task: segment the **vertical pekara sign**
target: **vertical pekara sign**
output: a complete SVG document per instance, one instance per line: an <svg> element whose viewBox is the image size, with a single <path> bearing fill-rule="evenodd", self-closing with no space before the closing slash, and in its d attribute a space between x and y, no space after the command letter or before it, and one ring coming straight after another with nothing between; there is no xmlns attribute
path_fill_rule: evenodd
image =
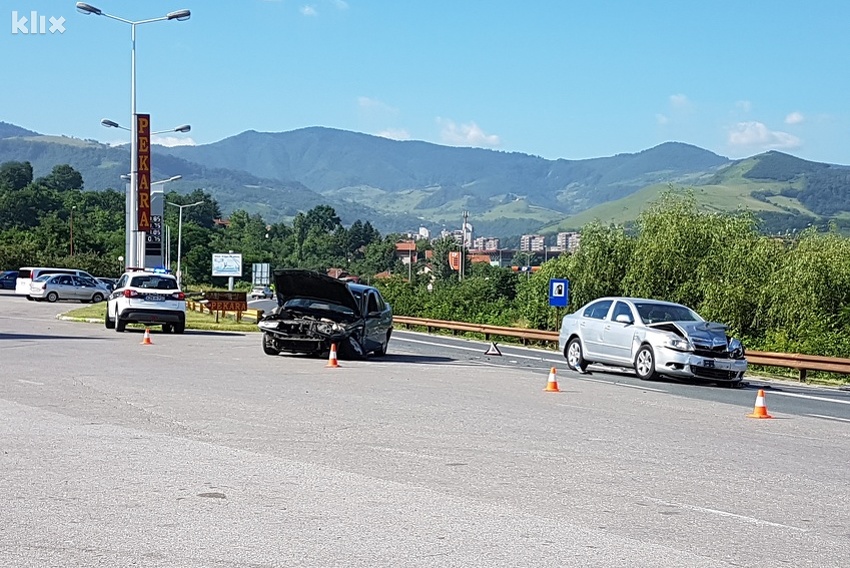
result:
<svg viewBox="0 0 850 568"><path fill-rule="evenodd" d="M137 172L137 210L138 214L137 229L141 232L147 232L151 230L151 168L150 159L151 155L150 140L151 133L150 128L150 114L136 114L137 126L137 162L136 166Z"/></svg>

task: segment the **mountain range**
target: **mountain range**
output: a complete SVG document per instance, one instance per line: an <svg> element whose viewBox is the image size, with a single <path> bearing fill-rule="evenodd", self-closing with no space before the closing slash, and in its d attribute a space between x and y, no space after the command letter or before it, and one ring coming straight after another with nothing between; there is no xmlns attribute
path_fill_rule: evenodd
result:
<svg viewBox="0 0 850 568"><path fill-rule="evenodd" d="M269 222L288 220L297 213L321 204L332 205L346 225L357 219L367 220L383 232L416 230L421 225L433 230L460 228L462 211L469 211L476 235L507 237L527 233L577 229L593 219L628 224L667 187L690 187L705 208L720 210L749 209L764 219L771 230L791 229L834 219L850 226L850 167L812 162L774 151L735 161L689 144L670 142L636 153L581 160L549 160L521 153L445 146L418 141L402 141L317 126L286 132L272 133L247 131L211 144L153 148L154 180L180 175L182 179L168 184L168 190L187 192L200 187L216 198L225 214L238 208L262 215ZM0 121L0 162L29 160L38 176L48 174L54 165L68 163L83 174L86 189L120 188L129 163L129 148L64 136L48 136Z"/></svg>

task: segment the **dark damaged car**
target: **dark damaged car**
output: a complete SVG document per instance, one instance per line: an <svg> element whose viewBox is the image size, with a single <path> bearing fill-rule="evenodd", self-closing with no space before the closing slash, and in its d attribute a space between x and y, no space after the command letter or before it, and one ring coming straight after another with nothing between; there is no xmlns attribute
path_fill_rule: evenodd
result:
<svg viewBox="0 0 850 568"><path fill-rule="evenodd" d="M382 297L378 289L370 286L342 281L317 272L294 269L274 271L274 282L277 307L258 321L258 327L263 333L263 351L270 356L283 353L317 355L329 352L331 344L336 344L339 356L345 358L362 357L368 354L386 355L392 331L392 310Z"/></svg>
<svg viewBox="0 0 850 568"><path fill-rule="evenodd" d="M695 312L683 305L655 300L618 297L598 298L563 318L559 338L559 347L571 368L585 372L588 365L596 363L620 367L632 367L640 379L650 380L660 376L703 379L726 384L733 384L741 381L747 368L744 349L739 340L729 336L725 325L706 321Z"/></svg>

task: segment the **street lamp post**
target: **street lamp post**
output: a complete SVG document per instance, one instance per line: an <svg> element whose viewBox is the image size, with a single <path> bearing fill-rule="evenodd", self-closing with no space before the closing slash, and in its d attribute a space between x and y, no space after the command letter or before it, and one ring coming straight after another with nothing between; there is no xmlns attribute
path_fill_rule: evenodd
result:
<svg viewBox="0 0 850 568"><path fill-rule="evenodd" d="M166 203L179 208L178 233L178 247L177 270L177 279L178 287L182 290L182 273L181 268L182 246L182 219L183 209L203 204L203 201L199 201L195 203L184 205L168 202Z"/></svg>
<svg viewBox="0 0 850 568"><path fill-rule="evenodd" d="M74 211L76 210L76 206L72 206L70 214L70 256L73 257L74 255L74 250L73 229L73 221Z"/></svg>
<svg viewBox="0 0 850 568"><path fill-rule="evenodd" d="M136 34L136 26L147 23L171 20L183 21L189 19L191 15L190 10L185 9L171 12L161 17L136 21L129 20L105 13L100 9L83 2L76 2L76 9L83 14L102 16L131 25L131 118L131 140L130 219L130 223L125 230L127 244L126 249L132 257L126 259L128 267L138 265L139 252L138 237L137 201L138 197L138 138L136 114L136 58L135 54Z"/></svg>

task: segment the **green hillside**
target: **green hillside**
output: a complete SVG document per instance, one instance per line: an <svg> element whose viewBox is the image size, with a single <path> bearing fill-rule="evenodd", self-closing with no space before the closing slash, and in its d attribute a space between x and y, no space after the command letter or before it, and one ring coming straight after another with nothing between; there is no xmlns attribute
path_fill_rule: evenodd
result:
<svg viewBox="0 0 850 568"><path fill-rule="evenodd" d="M785 216L801 216L811 217L806 222L815 221L819 216L806 207L797 198L781 195L789 190L802 191L805 186L805 177L782 181L749 178L747 174L761 162L759 156L736 162L712 176L707 184L688 186L700 206L707 211L731 211L744 210L751 211L761 218L772 215ZM607 202L543 227L542 232L548 233L566 230L577 230L586 224L597 220L605 224L632 224L642 212L665 191L671 188L682 189L686 186L675 186L668 184L655 184L644 188L639 191L619 200Z"/></svg>

